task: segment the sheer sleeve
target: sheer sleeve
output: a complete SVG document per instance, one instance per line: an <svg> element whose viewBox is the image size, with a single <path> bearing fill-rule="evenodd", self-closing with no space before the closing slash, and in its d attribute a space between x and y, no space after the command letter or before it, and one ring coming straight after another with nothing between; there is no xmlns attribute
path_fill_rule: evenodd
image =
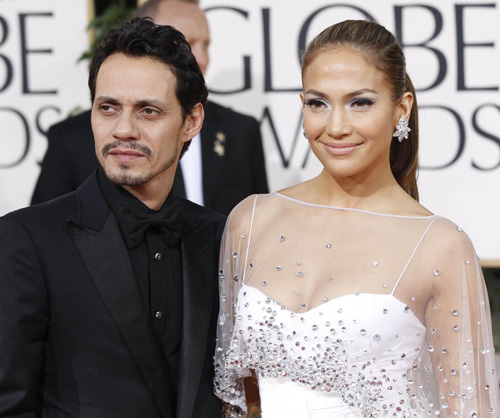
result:
<svg viewBox="0 0 500 418"><path fill-rule="evenodd" d="M247 409L243 378L251 375L250 364L246 364L246 359L241 356L241 351L244 346L240 332L235 328L236 310L239 290L244 279L248 251L251 240L251 227L254 209L258 196L251 196L239 204L232 212L228 218L222 240L220 259L219 282L220 311L218 320L217 339L215 358L215 374L214 385L216 395L226 404L224 408L226 416L235 417L245 416Z"/></svg>
<svg viewBox="0 0 500 418"><path fill-rule="evenodd" d="M414 365L412 378L415 378L412 397L418 399L427 411L441 416L478 417L499 416L498 379L496 375L489 304L482 274L475 251L467 235L459 228L447 221L441 223L434 232L432 244L428 251L432 254L434 282L432 293L425 310L425 323L427 331L427 345L418 363Z"/></svg>

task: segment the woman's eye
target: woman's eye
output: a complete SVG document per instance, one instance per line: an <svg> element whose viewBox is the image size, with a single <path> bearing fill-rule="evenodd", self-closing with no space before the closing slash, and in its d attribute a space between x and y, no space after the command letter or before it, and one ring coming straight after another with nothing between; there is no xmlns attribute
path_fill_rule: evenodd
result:
<svg viewBox="0 0 500 418"><path fill-rule="evenodd" d="M321 100L315 99L310 99L305 102L305 105L312 108L313 109L318 109L326 106L325 102Z"/></svg>
<svg viewBox="0 0 500 418"><path fill-rule="evenodd" d="M364 108L370 106L374 103L372 100L368 99L355 99L350 105L356 108Z"/></svg>

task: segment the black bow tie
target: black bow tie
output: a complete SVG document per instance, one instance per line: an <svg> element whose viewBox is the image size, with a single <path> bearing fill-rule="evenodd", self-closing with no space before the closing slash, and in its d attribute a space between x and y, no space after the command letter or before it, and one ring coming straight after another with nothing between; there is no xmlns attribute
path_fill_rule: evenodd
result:
<svg viewBox="0 0 500 418"><path fill-rule="evenodd" d="M134 206L122 207L118 215L118 220L127 248L131 249L137 247L144 239L146 231L150 228L158 230L162 238L169 247L175 246L179 240L182 226L183 212L183 205L178 201L174 199L157 212L148 212L144 209Z"/></svg>

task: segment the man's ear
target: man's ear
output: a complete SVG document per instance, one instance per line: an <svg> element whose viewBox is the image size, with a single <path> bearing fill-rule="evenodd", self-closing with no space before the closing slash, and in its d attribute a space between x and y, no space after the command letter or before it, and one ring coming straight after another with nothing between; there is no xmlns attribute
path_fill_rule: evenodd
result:
<svg viewBox="0 0 500 418"><path fill-rule="evenodd" d="M199 132L201 130L204 118L204 109L202 103L197 103L186 116L183 127L182 143L189 141L196 136Z"/></svg>

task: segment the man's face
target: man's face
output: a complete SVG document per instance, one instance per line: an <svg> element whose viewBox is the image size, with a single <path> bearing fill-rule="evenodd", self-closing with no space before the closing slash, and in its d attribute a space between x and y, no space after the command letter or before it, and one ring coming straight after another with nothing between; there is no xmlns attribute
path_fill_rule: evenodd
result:
<svg viewBox="0 0 500 418"><path fill-rule="evenodd" d="M209 54L208 50L210 42L210 34L207 20L203 12L197 5L180 1L164 1L159 4L157 12L154 18L155 23L161 25L171 25L181 32L185 37L189 44L201 70L205 74L209 61Z"/></svg>
<svg viewBox="0 0 500 418"><path fill-rule="evenodd" d="M128 191L151 185L171 184L183 143L191 139L197 132L193 133L190 114L183 122L181 107L175 93L177 79L165 63L148 57L130 57L118 52L109 56L102 64L97 75L95 97L92 109L92 126L97 157L107 176L114 182L123 185Z"/></svg>

